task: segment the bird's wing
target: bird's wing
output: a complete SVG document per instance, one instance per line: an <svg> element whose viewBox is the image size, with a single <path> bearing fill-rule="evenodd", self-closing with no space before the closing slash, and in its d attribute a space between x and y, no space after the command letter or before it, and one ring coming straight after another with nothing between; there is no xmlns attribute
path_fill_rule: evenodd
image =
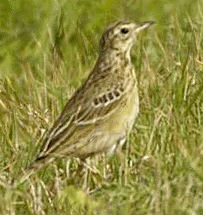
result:
<svg viewBox="0 0 206 218"><path fill-rule="evenodd" d="M114 82L114 80L110 80L106 77L102 77L97 79L89 80L81 87L76 91L72 97L68 102L65 107L60 116L45 136L43 140L43 145L38 157L39 158L43 157L55 151L55 149L59 149L59 146L74 135L75 132L89 125L94 124L99 121L103 120L109 116L117 110L122 99L124 95L128 92L128 88L132 88L130 82L125 80L118 80L118 83ZM106 84L107 89L105 89L105 82Z"/></svg>
<svg viewBox="0 0 206 218"><path fill-rule="evenodd" d="M92 82L88 82L78 91L74 95L70 100L65 107L63 111L60 119L65 120L69 117L74 116L73 122L77 125L82 125L93 124L98 121L104 119L118 109L121 101L123 97L128 91L131 87L131 81L123 79L117 82L109 78L101 77L96 80L92 80Z"/></svg>

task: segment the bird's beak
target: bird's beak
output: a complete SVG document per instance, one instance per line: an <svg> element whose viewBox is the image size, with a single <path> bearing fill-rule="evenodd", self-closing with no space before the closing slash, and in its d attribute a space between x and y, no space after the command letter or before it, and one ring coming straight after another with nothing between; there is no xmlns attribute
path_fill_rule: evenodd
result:
<svg viewBox="0 0 206 218"><path fill-rule="evenodd" d="M147 22L136 23L135 30L136 33L140 32L140 31L149 27L154 24L156 23L153 21L145 21Z"/></svg>

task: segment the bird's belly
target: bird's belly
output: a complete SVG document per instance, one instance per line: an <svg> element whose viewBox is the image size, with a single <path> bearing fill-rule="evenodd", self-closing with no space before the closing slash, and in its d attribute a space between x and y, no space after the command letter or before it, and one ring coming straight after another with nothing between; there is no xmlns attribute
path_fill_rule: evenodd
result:
<svg viewBox="0 0 206 218"><path fill-rule="evenodd" d="M136 87L132 92L130 97L121 102L121 106L120 106L112 117L107 123L106 127L108 131L112 133L116 133L125 132L129 133L130 132L132 127L139 112L139 100L138 95Z"/></svg>
<svg viewBox="0 0 206 218"><path fill-rule="evenodd" d="M111 154L119 151L123 145L132 128L137 117L139 112L139 99L136 91L136 93L126 102L124 107L120 107L118 112L117 113L116 118L118 119L113 119L110 126L110 130L108 133L109 137L107 143L104 145L108 148L108 152ZM112 138L116 140L111 140Z"/></svg>
<svg viewBox="0 0 206 218"><path fill-rule="evenodd" d="M133 125L138 115L139 111L139 99L137 91L135 90L136 91L134 95L130 98L130 103L128 105L128 114L129 114L127 118L128 120L125 122L128 124L126 124L129 130L129 132L130 132Z"/></svg>

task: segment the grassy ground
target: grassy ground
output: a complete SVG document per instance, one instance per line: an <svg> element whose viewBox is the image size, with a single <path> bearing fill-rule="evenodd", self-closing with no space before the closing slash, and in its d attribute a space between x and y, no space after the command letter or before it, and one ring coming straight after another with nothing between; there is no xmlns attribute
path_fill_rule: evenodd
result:
<svg viewBox="0 0 206 218"><path fill-rule="evenodd" d="M38 148L38 141L45 130L50 127L74 91L85 79L96 60L99 40L102 32L106 25L126 17L136 21L155 20L157 24L141 35L132 51L132 60L137 73L140 93L140 114L127 143L123 148L125 159L123 163L117 154L109 158L99 157L91 159L91 164L96 166L101 175L96 175L93 171L86 169L82 176L78 174L78 160L57 160L34 175L27 181L13 190L0 185L0 214L203 214L203 146L202 142L203 114L203 80L202 67L203 63L202 44L202 1L181 0L167 1L162 0L126 1L113 0L99 1L62 0L58 1L40 0L19 0L13 1L3 0L0 4L0 178L8 182L20 173L22 168L35 158Z"/></svg>

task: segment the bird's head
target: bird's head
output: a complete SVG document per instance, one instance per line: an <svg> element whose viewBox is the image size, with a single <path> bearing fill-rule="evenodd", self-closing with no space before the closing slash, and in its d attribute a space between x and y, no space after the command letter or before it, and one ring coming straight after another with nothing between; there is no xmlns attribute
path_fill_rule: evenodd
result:
<svg viewBox="0 0 206 218"><path fill-rule="evenodd" d="M102 38L101 38L99 47L99 51L102 52L110 50L118 50L121 52L125 52L130 51L131 48L134 43L139 32L144 29L149 27L150 26L156 22L151 21L145 22L136 23L127 21L121 21L119 22L108 26L103 34Z"/></svg>

